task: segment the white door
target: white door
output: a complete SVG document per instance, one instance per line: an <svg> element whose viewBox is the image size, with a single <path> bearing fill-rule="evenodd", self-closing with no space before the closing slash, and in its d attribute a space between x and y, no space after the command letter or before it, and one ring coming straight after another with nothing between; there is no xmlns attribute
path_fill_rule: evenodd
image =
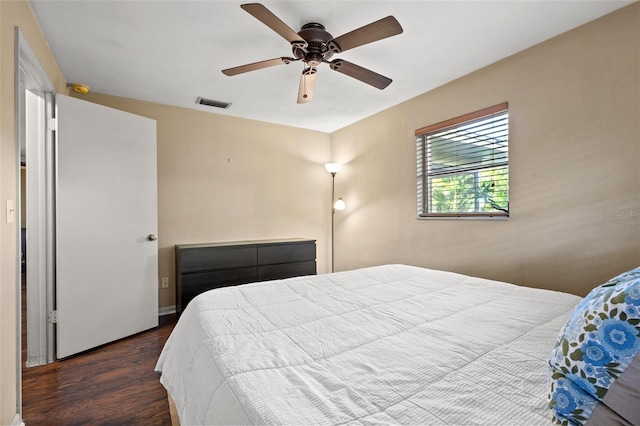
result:
<svg viewBox="0 0 640 426"><path fill-rule="evenodd" d="M153 327L158 325L157 260L157 191L156 122L150 119L62 95L56 95L57 133L56 259L57 358L63 358Z"/></svg>

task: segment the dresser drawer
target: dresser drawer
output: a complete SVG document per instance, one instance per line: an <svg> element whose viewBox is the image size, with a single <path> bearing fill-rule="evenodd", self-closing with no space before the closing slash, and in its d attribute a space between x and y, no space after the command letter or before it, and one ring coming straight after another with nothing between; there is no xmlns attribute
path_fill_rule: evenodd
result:
<svg viewBox="0 0 640 426"><path fill-rule="evenodd" d="M258 267L258 281L264 281L289 278L292 277L307 275L316 275L316 262L315 261L300 262L283 264L262 266Z"/></svg>
<svg viewBox="0 0 640 426"><path fill-rule="evenodd" d="M187 273L219 269L248 267L257 265L257 254L255 246L247 247L230 247L200 248L183 251L181 253L181 273Z"/></svg>
<svg viewBox="0 0 640 426"><path fill-rule="evenodd" d="M212 289L249 283L258 281L256 266L247 268L230 269L182 275L180 285L181 291L177 293L177 308L178 312L182 312L192 298L193 299L197 295Z"/></svg>
<svg viewBox="0 0 640 426"><path fill-rule="evenodd" d="M315 242L310 243L297 243L259 246L257 247L258 253L258 265L267 265L292 262L315 261L316 257L316 251Z"/></svg>

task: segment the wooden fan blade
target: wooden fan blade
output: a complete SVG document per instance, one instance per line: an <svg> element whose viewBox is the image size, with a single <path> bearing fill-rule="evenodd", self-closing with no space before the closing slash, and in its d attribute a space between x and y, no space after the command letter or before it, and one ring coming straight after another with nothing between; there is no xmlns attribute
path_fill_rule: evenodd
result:
<svg viewBox="0 0 640 426"><path fill-rule="evenodd" d="M392 82L389 78L357 65L341 59L337 59L330 62L330 68L335 71L339 72L368 84L381 90L387 87Z"/></svg>
<svg viewBox="0 0 640 426"><path fill-rule="evenodd" d="M241 8L249 13L291 43L303 48L307 46L307 43L298 34L263 5L258 3L241 4Z"/></svg>
<svg viewBox="0 0 640 426"><path fill-rule="evenodd" d="M317 71L315 68L306 68L303 72L301 76L298 94L297 102L298 104L310 102L312 100Z"/></svg>
<svg viewBox="0 0 640 426"><path fill-rule="evenodd" d="M239 74L270 67L283 64L288 64L296 60L296 59L284 57L281 57L244 65L223 70L222 71L225 75L229 76L233 76Z"/></svg>
<svg viewBox="0 0 640 426"><path fill-rule="evenodd" d="M359 28L336 38L330 42L331 46L335 53L343 52L350 49L402 33L403 29L397 20L393 16L389 16Z"/></svg>

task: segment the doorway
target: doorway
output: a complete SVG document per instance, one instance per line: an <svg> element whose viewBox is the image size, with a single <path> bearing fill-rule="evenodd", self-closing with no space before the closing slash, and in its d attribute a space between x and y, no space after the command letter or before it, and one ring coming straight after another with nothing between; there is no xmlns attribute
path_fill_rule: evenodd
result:
<svg viewBox="0 0 640 426"><path fill-rule="evenodd" d="M54 88L21 34L16 29L16 132L17 170L24 171L24 182L17 176L17 194L24 194L16 204L17 254L24 247L25 269L21 265L22 256L16 256L17 279L17 319L20 323L22 277L25 282L26 316L25 323L26 363L21 360L21 333L17 333L17 376L21 377L21 368L53 362L154 327L158 325L157 193L156 124L155 120L55 93ZM17 394L21 396L21 382L17 379Z"/></svg>
<svg viewBox="0 0 640 426"><path fill-rule="evenodd" d="M17 239L16 256L16 318L20 327L16 336L17 344L16 363L17 413L22 416L21 379L23 360L22 326L26 327L24 363L29 366L38 365L53 361L53 324L49 322L46 313L53 311L53 276L54 269L53 248L53 134L48 124L53 116L53 106L55 89L20 30L15 28L16 69L15 94L16 172L17 193L15 221ZM25 286L24 294L26 311L23 319L23 281Z"/></svg>
<svg viewBox="0 0 640 426"><path fill-rule="evenodd" d="M44 313L51 312L53 304L53 285L51 279L53 272L52 253L48 249L52 242L53 234L51 216L51 194L49 172L53 162L52 149L47 142L47 94L22 86L21 95L24 99L24 124L20 126L21 153L20 169L21 175L20 184L25 186L20 188L19 217L21 260L21 285L25 286L26 310L26 318L23 322L26 326L26 359L22 361L28 366L40 365L53 360L52 343L52 324ZM21 81L26 77L21 70Z"/></svg>

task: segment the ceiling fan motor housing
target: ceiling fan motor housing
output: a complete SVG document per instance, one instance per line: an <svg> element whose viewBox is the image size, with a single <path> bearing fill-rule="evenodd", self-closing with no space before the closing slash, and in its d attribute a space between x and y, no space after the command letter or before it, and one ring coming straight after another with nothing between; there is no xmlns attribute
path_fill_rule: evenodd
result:
<svg viewBox="0 0 640 426"><path fill-rule="evenodd" d="M324 26L318 23L308 23L303 25L298 35L307 42L306 48L304 48L292 43L292 51L295 57L303 61L311 67L317 66L321 63L328 60L337 50L330 44L337 45L329 42L333 40L332 35L326 31Z"/></svg>

